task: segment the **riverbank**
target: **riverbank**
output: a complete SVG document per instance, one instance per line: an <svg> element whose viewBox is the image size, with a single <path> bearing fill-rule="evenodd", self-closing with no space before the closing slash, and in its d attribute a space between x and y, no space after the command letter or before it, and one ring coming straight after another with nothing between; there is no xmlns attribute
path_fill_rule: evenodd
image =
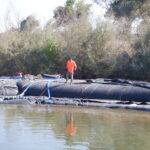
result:
<svg viewBox="0 0 150 150"><path fill-rule="evenodd" d="M141 101L141 103L137 103L133 102L132 103L128 101L123 102L119 101L103 100L98 100L98 102L94 99L95 100L88 99L82 100L84 99L77 99L59 98L55 98L49 99L46 97L28 97L24 96L20 97L16 96L17 97L8 97L2 98L1 96L0 103L1 104L32 104L52 105L65 105L69 106L86 107L103 108L120 109L126 109L137 110L146 111L150 111L150 103L145 103L144 105Z"/></svg>
<svg viewBox="0 0 150 150"><path fill-rule="evenodd" d="M27 83L25 85L28 83L33 83L41 81L43 83L49 80L39 79L23 79L25 80L17 79L7 79L3 80L0 80L1 89L0 90L2 91L0 95L0 104L35 104L54 105L67 105L85 107L93 107L104 108L123 109L141 110L144 111L150 111L150 102L141 100L141 101L120 100L116 99L99 99L93 98L95 99L89 98L82 98L78 97L74 98L70 97L69 98L65 97L49 97L44 95L38 96L25 94L25 92L22 96L22 90L19 94L19 92L17 84L19 82ZM55 85L66 84L64 85L70 88L73 87L77 85L80 87L84 85L88 85L90 83L88 83L84 80L74 80L74 82L71 86L70 83L65 84L65 79L64 81L63 79L51 84L54 88L55 87L57 86ZM46 92L48 92L48 88L47 87ZM27 86L22 86L25 87ZM83 95L83 90L82 93Z"/></svg>

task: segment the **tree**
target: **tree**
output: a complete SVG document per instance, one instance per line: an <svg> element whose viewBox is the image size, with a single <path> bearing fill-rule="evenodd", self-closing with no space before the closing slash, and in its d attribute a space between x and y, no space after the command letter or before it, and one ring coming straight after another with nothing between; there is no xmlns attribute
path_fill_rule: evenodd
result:
<svg viewBox="0 0 150 150"><path fill-rule="evenodd" d="M54 16L56 23L58 26L63 25L69 23L73 21L75 21L80 17L82 16L80 15L86 15L84 14L88 15L89 11L89 9L91 5L87 4L84 3L86 2L82 0L76 1L78 0L67 0L65 5L64 7L60 6L56 8L54 12Z"/></svg>
<svg viewBox="0 0 150 150"><path fill-rule="evenodd" d="M111 8L114 13L116 17L130 17L134 19L135 18L139 16L145 15L146 11L147 11L149 6L147 5L147 1L149 4L148 0L116 0L111 4Z"/></svg>
<svg viewBox="0 0 150 150"><path fill-rule="evenodd" d="M25 20L21 21L20 28L21 31L30 31L34 30L39 26L39 22L32 16L28 16Z"/></svg>
<svg viewBox="0 0 150 150"><path fill-rule="evenodd" d="M106 4L104 5L109 4L109 9L108 7L107 12L110 16L110 13L113 13L116 18L127 17L131 19L132 20L133 20L137 17L144 18L148 16L150 16L150 1L148 0L92 0L96 3L100 5L104 4Z"/></svg>

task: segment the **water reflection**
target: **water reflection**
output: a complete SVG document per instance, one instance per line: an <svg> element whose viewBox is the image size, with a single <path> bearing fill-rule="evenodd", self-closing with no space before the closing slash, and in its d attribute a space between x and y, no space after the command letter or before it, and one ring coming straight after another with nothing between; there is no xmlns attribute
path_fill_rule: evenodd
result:
<svg viewBox="0 0 150 150"><path fill-rule="evenodd" d="M41 150L41 149L48 150L52 149L57 150L78 150L76 149L85 150L92 150L96 149L105 150L134 150L138 149L143 150L149 150L150 144L150 127L149 129L150 121L150 112L132 111L117 110L107 109L100 109L73 107L54 107L46 105L23 105L0 105L0 139L1 149L6 150L10 149L13 150L19 149L24 150L34 150L32 149Z"/></svg>
<svg viewBox="0 0 150 150"><path fill-rule="evenodd" d="M75 136L76 130L74 123L73 116L74 115L70 114L69 119L70 120L66 122L69 122L67 124L66 131L66 135L69 136Z"/></svg>

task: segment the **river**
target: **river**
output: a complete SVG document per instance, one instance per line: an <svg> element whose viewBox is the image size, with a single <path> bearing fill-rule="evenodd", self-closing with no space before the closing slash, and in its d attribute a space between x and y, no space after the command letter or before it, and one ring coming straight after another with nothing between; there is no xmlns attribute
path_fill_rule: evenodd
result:
<svg viewBox="0 0 150 150"><path fill-rule="evenodd" d="M69 106L61 106L39 105L0 105L0 144L1 150L150 150L150 112L137 111L131 110L108 109L94 108L77 107Z"/></svg>

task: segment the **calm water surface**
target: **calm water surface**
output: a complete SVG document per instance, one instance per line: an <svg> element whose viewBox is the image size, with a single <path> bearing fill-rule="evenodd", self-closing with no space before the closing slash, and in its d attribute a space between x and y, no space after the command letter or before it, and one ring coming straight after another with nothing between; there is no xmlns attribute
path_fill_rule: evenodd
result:
<svg viewBox="0 0 150 150"><path fill-rule="evenodd" d="M57 106L37 105L0 105L0 150L150 150L150 112L134 111L124 110L102 109L98 109L90 108Z"/></svg>

